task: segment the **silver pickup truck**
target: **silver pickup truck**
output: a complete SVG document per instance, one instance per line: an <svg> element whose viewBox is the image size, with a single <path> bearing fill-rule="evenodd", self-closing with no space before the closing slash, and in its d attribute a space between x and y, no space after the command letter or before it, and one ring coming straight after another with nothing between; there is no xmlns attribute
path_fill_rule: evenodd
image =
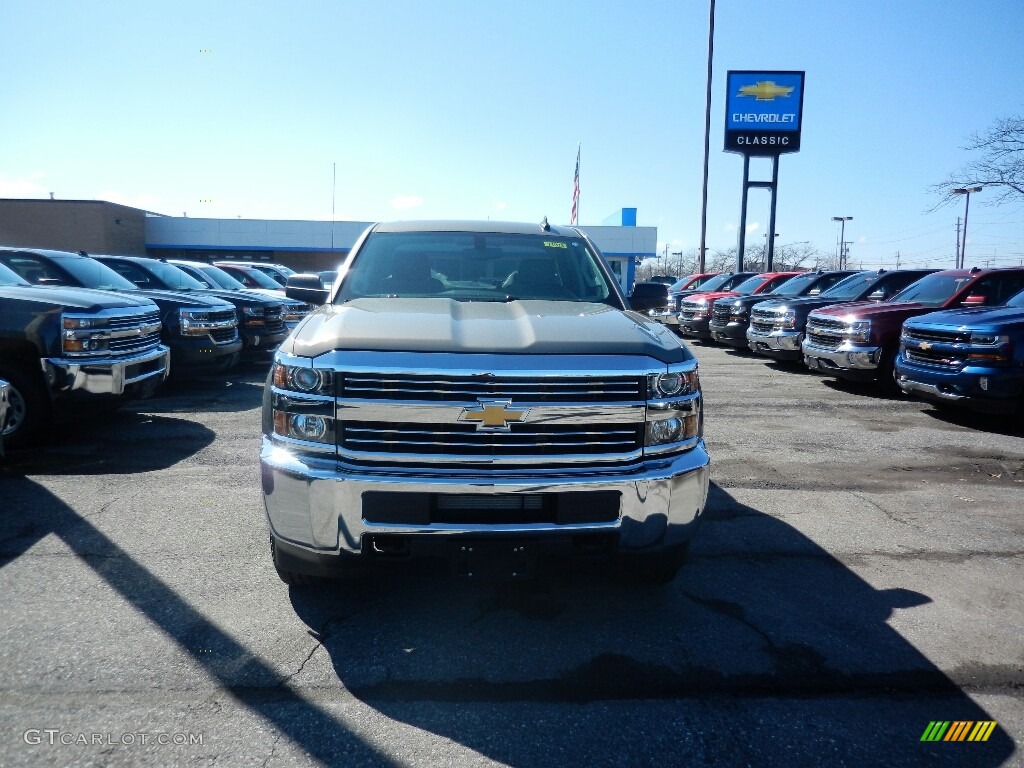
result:
<svg viewBox="0 0 1024 768"><path fill-rule="evenodd" d="M314 274L289 277L288 296L319 305L278 349L264 394L261 459L262 483L275 567L286 584L309 584L359 566L433 555L447 560L459 575L520 578L540 560L575 555L609 562L629 576L664 583L676 574L705 507L710 462L703 440L703 410L696 360L675 335L645 315L655 295L638 286L629 300L620 291L602 255L581 230L544 223L539 225L486 222L408 222L372 225L357 242L329 292Z"/></svg>

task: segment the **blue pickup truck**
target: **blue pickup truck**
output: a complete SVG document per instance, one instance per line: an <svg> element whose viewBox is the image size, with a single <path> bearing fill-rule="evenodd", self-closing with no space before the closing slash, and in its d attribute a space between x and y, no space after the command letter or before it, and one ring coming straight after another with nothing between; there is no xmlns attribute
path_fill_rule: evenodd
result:
<svg viewBox="0 0 1024 768"><path fill-rule="evenodd" d="M901 389L908 394L941 404L963 407L979 412L1024 414L1024 290L1011 298L1002 306L951 310L932 313L912 318L904 323L895 365L895 378Z"/></svg>

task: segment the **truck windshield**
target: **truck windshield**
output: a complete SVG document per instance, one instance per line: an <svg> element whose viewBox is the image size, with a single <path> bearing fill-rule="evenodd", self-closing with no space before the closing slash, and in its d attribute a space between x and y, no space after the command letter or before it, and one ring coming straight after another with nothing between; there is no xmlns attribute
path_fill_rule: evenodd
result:
<svg viewBox="0 0 1024 768"><path fill-rule="evenodd" d="M942 306L973 278L969 275L954 275L934 274L925 277L909 286L890 300L894 302L914 302L930 306Z"/></svg>
<svg viewBox="0 0 1024 768"><path fill-rule="evenodd" d="M146 267L163 283L170 289L179 290L194 290L207 288L203 284L182 270L168 263L153 260L146 262Z"/></svg>
<svg viewBox="0 0 1024 768"><path fill-rule="evenodd" d="M771 292L771 296L797 297L808 291L817 281L822 280L822 276L814 272L793 277Z"/></svg>
<svg viewBox="0 0 1024 768"><path fill-rule="evenodd" d="M335 299L335 304L365 297L438 297L464 301L551 300L581 302L618 303L617 295L599 264L599 256L578 236L485 233L481 232L387 232L370 234L357 254Z"/></svg>
<svg viewBox="0 0 1024 768"><path fill-rule="evenodd" d="M821 294L822 298L846 300L854 300L870 294L870 287L880 280L883 276L876 272L862 272L849 276Z"/></svg>
<svg viewBox="0 0 1024 768"><path fill-rule="evenodd" d="M718 289L734 276L730 273L715 275L699 285L701 292L712 292ZM688 290L696 286L689 286L687 289Z"/></svg>
<svg viewBox="0 0 1024 768"><path fill-rule="evenodd" d="M25 285L31 285L31 284L5 265L0 263L0 285L4 286Z"/></svg>
<svg viewBox="0 0 1024 768"><path fill-rule="evenodd" d="M59 259L59 265L84 287L106 290L118 290L137 291L137 286L104 264L90 258L68 258Z"/></svg>
<svg viewBox="0 0 1024 768"><path fill-rule="evenodd" d="M203 265L199 267L194 267L198 271L212 284L211 287L218 287L230 290L245 290L245 286L240 282L223 270L218 267L211 265Z"/></svg>

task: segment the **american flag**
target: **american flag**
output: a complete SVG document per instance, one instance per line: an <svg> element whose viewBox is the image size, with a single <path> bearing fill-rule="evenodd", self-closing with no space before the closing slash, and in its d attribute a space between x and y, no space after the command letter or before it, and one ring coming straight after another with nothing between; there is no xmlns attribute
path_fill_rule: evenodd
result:
<svg viewBox="0 0 1024 768"><path fill-rule="evenodd" d="M572 201L570 225L576 225L577 221L579 197L580 193L579 180L580 152L580 148L578 147L577 159L575 168L574 183Z"/></svg>

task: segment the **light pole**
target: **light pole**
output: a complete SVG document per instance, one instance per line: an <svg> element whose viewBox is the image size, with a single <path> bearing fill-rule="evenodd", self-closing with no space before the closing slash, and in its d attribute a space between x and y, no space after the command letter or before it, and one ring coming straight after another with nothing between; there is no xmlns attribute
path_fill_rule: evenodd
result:
<svg viewBox="0 0 1024 768"><path fill-rule="evenodd" d="M976 193L982 190L982 186L976 186L967 188L956 188L952 190L952 194L958 194L965 195L965 209L962 242L958 250L956 268L963 269L965 264L965 254L967 238L967 222L969 207L969 201L971 193Z"/></svg>
<svg viewBox="0 0 1024 768"><path fill-rule="evenodd" d="M841 222L841 229L839 245L839 269L845 269L846 256L845 251L845 225L846 221L852 220L853 216L833 216L831 220Z"/></svg>
<svg viewBox="0 0 1024 768"><path fill-rule="evenodd" d="M765 243L763 255L763 261L764 267L766 271L769 269L768 264L769 240L768 239L769 235L766 231L763 235L765 239ZM779 233L775 233L773 238L777 238L780 236Z"/></svg>

